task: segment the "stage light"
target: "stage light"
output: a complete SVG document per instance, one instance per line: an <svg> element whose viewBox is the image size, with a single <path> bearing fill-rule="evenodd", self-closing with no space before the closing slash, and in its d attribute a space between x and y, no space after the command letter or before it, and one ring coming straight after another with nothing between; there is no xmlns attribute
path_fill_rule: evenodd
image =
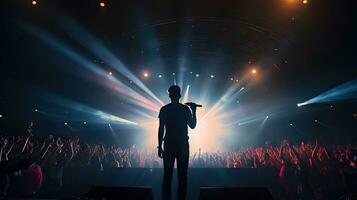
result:
<svg viewBox="0 0 357 200"><path fill-rule="evenodd" d="M314 120L316 124L318 121L317 119Z"/></svg>
<svg viewBox="0 0 357 200"><path fill-rule="evenodd" d="M270 116L266 116L266 119L270 118L268 117Z"/></svg>
<svg viewBox="0 0 357 200"><path fill-rule="evenodd" d="M254 74L258 73L257 72L257 70L256 69L252 69L251 73Z"/></svg>
<svg viewBox="0 0 357 200"><path fill-rule="evenodd" d="M112 76L112 72L107 73L111 76Z"/></svg>
<svg viewBox="0 0 357 200"><path fill-rule="evenodd" d="M69 124L66 122L63 124L67 126Z"/></svg>
<svg viewBox="0 0 357 200"><path fill-rule="evenodd" d="M143 75L146 79L149 75L146 71Z"/></svg>
<svg viewBox="0 0 357 200"><path fill-rule="evenodd" d="M231 77L230 80L233 81L234 81L234 78Z"/></svg>
<svg viewBox="0 0 357 200"><path fill-rule="evenodd" d="M213 73L211 76L210 74L210 78L214 78L214 77Z"/></svg>
<svg viewBox="0 0 357 200"><path fill-rule="evenodd" d="M86 123L88 122L83 122L84 125L88 124Z"/></svg>
<svg viewBox="0 0 357 200"><path fill-rule="evenodd" d="M193 72L191 71L188 73L193 74Z"/></svg>
<svg viewBox="0 0 357 200"><path fill-rule="evenodd" d="M196 74L196 77L199 77L199 74Z"/></svg>
<svg viewBox="0 0 357 200"><path fill-rule="evenodd" d="M0 118L4 117L2 116L4 115L0 114Z"/></svg>
<svg viewBox="0 0 357 200"><path fill-rule="evenodd" d="M38 109L33 110L36 112L38 112Z"/></svg>
<svg viewBox="0 0 357 200"><path fill-rule="evenodd" d="M293 123L290 123L290 126L293 126Z"/></svg>
<svg viewBox="0 0 357 200"><path fill-rule="evenodd" d="M308 0L303 0L302 2L303 4L307 4L308 2Z"/></svg>
<svg viewBox="0 0 357 200"><path fill-rule="evenodd" d="M299 103L298 102L297 107L301 107L303 104L304 103Z"/></svg>
<svg viewBox="0 0 357 200"><path fill-rule="evenodd" d="M33 6L37 5L37 1L33 0L32 3L32 5L35 5Z"/></svg>
<svg viewBox="0 0 357 200"><path fill-rule="evenodd" d="M175 76L175 73L172 73L173 76Z"/></svg>
<svg viewBox="0 0 357 200"><path fill-rule="evenodd" d="M160 74L157 76L160 78L162 78L162 75Z"/></svg>
<svg viewBox="0 0 357 200"><path fill-rule="evenodd" d="M239 82L238 78L237 80L236 78L235 82Z"/></svg>
<svg viewBox="0 0 357 200"><path fill-rule="evenodd" d="M99 6L100 4L100 7L105 7L105 3L104 2L100 2Z"/></svg>
<svg viewBox="0 0 357 200"><path fill-rule="evenodd" d="M111 127L111 124L109 122L108 126Z"/></svg>

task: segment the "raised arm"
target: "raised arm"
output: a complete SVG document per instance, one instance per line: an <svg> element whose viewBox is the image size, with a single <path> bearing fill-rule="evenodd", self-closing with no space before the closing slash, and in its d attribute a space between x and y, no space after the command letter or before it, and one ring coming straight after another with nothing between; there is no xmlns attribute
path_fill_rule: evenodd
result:
<svg viewBox="0 0 357 200"><path fill-rule="evenodd" d="M193 129L195 128L197 123L196 114L196 106L197 105L193 104L191 106L190 104L191 111L189 111L190 113L188 121L188 123L187 123L190 128Z"/></svg>
<svg viewBox="0 0 357 200"><path fill-rule="evenodd" d="M311 157L313 159L315 159L316 152L318 147L318 142L316 139L315 144L315 145L312 152Z"/></svg>

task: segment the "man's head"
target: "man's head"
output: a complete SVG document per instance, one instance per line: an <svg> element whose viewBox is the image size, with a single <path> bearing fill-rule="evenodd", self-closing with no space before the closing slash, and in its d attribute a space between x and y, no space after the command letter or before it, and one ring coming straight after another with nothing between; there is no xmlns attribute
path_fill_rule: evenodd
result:
<svg viewBox="0 0 357 200"><path fill-rule="evenodd" d="M169 94L169 96L171 99L172 100L178 100L181 96L180 91L181 93L181 91L180 87L176 85L171 85L173 86L170 86L168 90Z"/></svg>

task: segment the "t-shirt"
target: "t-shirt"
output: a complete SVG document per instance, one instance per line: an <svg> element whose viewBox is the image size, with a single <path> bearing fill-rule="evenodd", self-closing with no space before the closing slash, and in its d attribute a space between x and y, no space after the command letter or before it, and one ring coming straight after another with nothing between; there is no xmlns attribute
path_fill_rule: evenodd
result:
<svg viewBox="0 0 357 200"><path fill-rule="evenodd" d="M188 106L185 105L180 103L171 103L162 107L159 114L159 118L164 122L165 126L165 134L164 139L165 145L168 145L174 147L180 146L188 144L188 126L187 128L188 123L192 120L192 115L191 111Z"/></svg>

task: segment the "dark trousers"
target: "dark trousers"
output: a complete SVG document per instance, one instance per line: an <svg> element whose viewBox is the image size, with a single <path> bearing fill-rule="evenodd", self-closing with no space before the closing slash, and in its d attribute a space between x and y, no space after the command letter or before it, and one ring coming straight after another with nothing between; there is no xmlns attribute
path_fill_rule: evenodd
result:
<svg viewBox="0 0 357 200"><path fill-rule="evenodd" d="M188 144L180 147L179 148L166 145L165 144L164 151L163 159L164 163L164 175L163 179L162 192L163 200L170 200L171 198L171 185L172 181L174 164L176 159L177 163L178 181L177 200L183 200L186 198L187 182L187 173L189 157L189 148Z"/></svg>

